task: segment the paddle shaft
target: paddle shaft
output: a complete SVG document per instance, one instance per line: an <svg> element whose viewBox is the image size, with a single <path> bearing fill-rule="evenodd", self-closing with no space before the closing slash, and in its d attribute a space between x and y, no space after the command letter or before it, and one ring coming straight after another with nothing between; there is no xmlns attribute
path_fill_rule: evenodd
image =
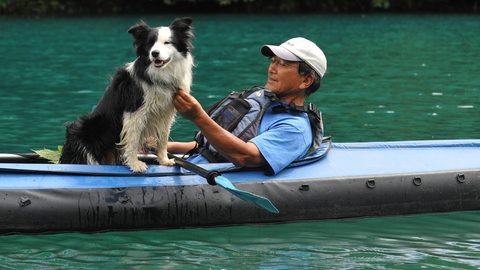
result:
<svg viewBox="0 0 480 270"><path fill-rule="evenodd" d="M7 163L47 163L50 162L46 159L39 156L38 154L34 153L20 153L16 154L0 154L0 162Z"/></svg>
<svg viewBox="0 0 480 270"><path fill-rule="evenodd" d="M215 178L221 174L217 171L210 171L203 168L190 162L184 160L172 154L168 153L168 157L175 160L175 163L181 167L197 174L205 178L210 185L216 185Z"/></svg>
<svg viewBox="0 0 480 270"><path fill-rule="evenodd" d="M34 153L16 153L12 154L6 153L0 153L0 162L5 163L50 163L50 161L49 160L39 156L38 154ZM151 154L138 154L139 159L148 163L154 162L156 158L156 156Z"/></svg>

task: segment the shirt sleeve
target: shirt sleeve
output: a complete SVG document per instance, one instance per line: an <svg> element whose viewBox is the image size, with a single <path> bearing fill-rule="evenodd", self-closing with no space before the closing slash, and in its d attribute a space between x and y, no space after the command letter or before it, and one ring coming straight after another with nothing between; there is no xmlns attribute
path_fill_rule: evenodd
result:
<svg viewBox="0 0 480 270"><path fill-rule="evenodd" d="M311 129L307 120L300 118L292 118L272 125L265 131L249 141L255 144L264 158L271 170L271 174L276 174L285 168L293 161L303 156L308 150L311 144Z"/></svg>

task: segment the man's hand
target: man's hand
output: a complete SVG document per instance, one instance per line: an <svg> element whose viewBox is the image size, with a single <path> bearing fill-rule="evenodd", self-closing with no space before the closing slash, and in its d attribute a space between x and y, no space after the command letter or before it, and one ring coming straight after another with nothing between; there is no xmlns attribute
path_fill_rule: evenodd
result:
<svg viewBox="0 0 480 270"><path fill-rule="evenodd" d="M197 119L201 117L208 116L203 109L201 105L193 96L189 94L184 90L180 89L176 94L173 99L173 103L176 109L182 116L195 123Z"/></svg>

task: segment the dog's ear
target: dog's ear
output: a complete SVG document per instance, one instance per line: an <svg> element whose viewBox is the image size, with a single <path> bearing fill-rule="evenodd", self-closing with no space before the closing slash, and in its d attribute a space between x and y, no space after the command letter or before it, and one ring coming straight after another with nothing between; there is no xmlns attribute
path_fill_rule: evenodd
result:
<svg viewBox="0 0 480 270"><path fill-rule="evenodd" d="M185 18L178 18L173 21L170 26L171 29L174 29L181 32L190 32L192 29L192 22L193 22L192 18L188 17L183 17Z"/></svg>
<svg viewBox="0 0 480 270"><path fill-rule="evenodd" d="M145 22L141 21L139 23L133 26L128 29L128 33L132 34L136 41L139 40L146 39L147 36L150 29L150 28Z"/></svg>
<svg viewBox="0 0 480 270"><path fill-rule="evenodd" d="M194 36L193 32L192 31L192 19L188 17L184 17L186 18L178 18L173 21L169 27L174 33L178 42L176 46L179 51L183 53L189 52L193 49L192 40Z"/></svg>

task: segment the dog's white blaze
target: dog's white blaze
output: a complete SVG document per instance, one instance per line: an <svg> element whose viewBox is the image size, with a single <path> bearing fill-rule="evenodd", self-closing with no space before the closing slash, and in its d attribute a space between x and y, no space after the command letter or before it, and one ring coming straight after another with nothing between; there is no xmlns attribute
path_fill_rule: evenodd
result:
<svg viewBox="0 0 480 270"><path fill-rule="evenodd" d="M171 31L169 27L158 27L157 29L156 27L157 35L157 40L150 50L149 55L151 61L155 60L154 59L152 55L152 51L156 51L160 53L158 59L162 60L166 60L170 58L175 51L176 53L176 51L171 44L165 44L166 42L170 42L171 40L172 35Z"/></svg>

